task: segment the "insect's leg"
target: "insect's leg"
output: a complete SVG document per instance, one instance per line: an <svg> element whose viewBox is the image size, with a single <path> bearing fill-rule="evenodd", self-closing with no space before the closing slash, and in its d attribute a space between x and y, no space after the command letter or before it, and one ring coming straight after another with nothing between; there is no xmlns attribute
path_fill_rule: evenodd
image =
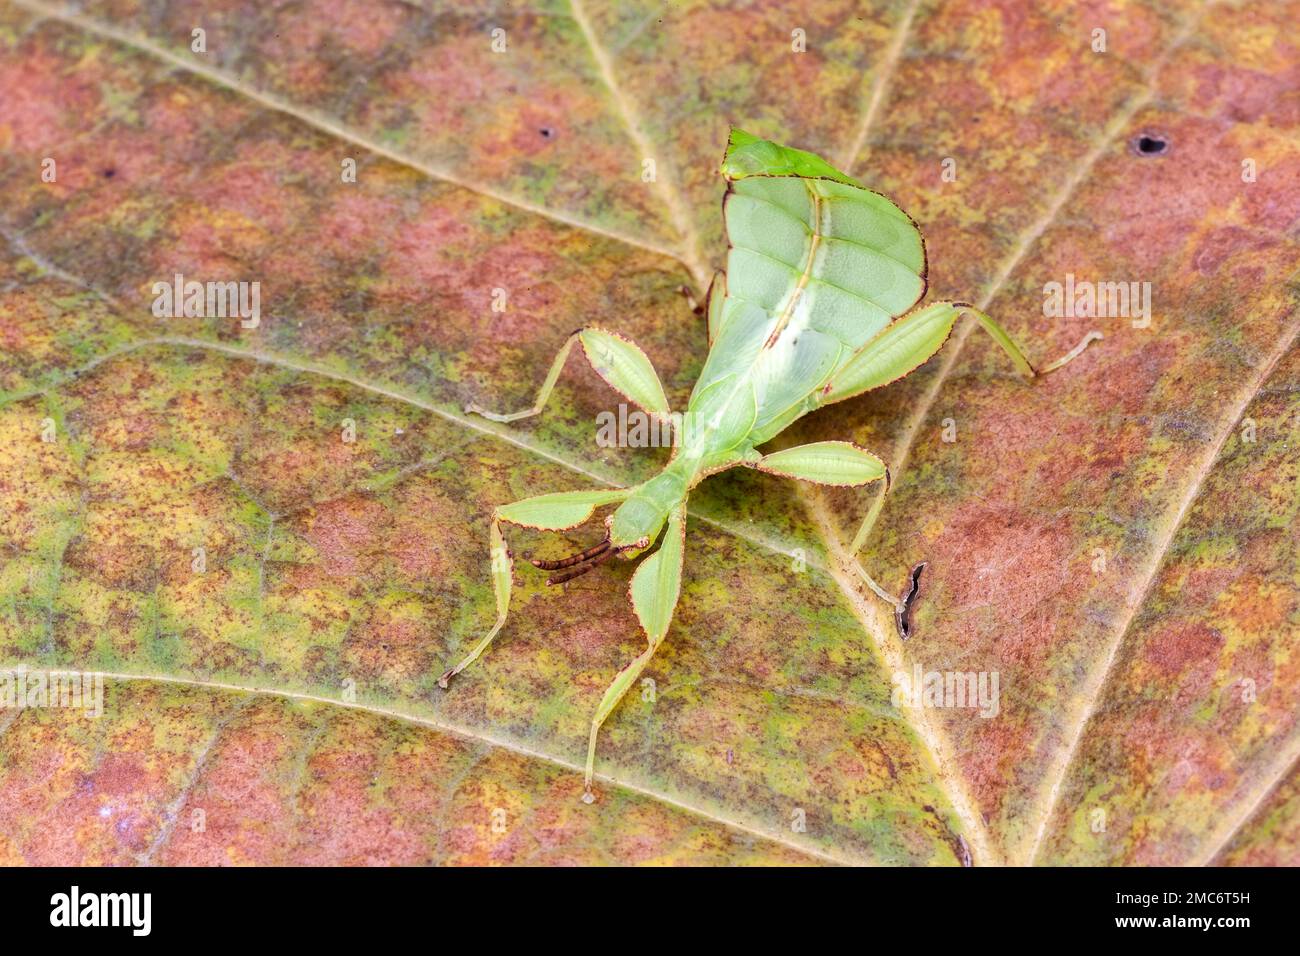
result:
<svg viewBox="0 0 1300 956"><path fill-rule="evenodd" d="M1036 371L1010 335L986 313L966 303L934 302L914 311L892 323L860 348L832 378L817 397L819 406L848 399L901 378L923 364L943 346L962 311L971 313L1003 349L1021 372L1030 377L1054 371L1073 360L1093 341L1104 337L1098 330L1089 331L1078 345L1063 357Z"/></svg>
<svg viewBox="0 0 1300 956"><path fill-rule="evenodd" d="M539 414L548 400L568 357L574 342L580 333L575 331L565 341L554 360L532 406L519 412L509 413L492 412L473 402L465 406L466 413L477 414L496 422L512 422Z"/></svg>
<svg viewBox="0 0 1300 956"><path fill-rule="evenodd" d="M680 592L685 530L685 506L684 502L669 517L663 541L658 550L643 561L634 575L629 590L634 610L647 638L647 648L621 671L605 692L598 706L591 725L585 771L584 801L589 803L594 800L591 790L597 739L600 727L635 682L662 642L670 624Z"/></svg>
<svg viewBox="0 0 1300 956"><path fill-rule="evenodd" d="M661 383L648 357L634 342L620 335L594 327L576 330L567 338L552 364L532 406L519 412L509 413L491 412L474 403L466 404L465 411L499 422L512 422L539 414L549 399L575 341L579 342L587 359L598 374L611 386L650 414L665 417L669 415L668 403Z"/></svg>
<svg viewBox="0 0 1300 956"><path fill-rule="evenodd" d="M761 471L822 485L849 487L863 485L884 478L888 484L889 472L883 461L863 447L847 441L822 441L790 448L764 455L749 465Z"/></svg>
<svg viewBox="0 0 1300 956"><path fill-rule="evenodd" d="M860 524L857 532L848 552L852 559L855 571L868 587L878 597L898 610L901 604L886 591L869 575L858 556L861 549L883 506L889 487L887 482L880 490L866 516Z"/></svg>
<svg viewBox="0 0 1300 956"><path fill-rule="evenodd" d="M462 660L439 677L438 683L441 688L446 689L451 678L458 674L478 658L502 629L507 619L512 583L513 559L502 532L500 517L493 516L490 533L491 575L496 603L497 616L493 627L471 650Z"/></svg>
<svg viewBox="0 0 1300 956"><path fill-rule="evenodd" d="M981 310L967 303L952 303L954 307L975 317L981 325L998 344L1022 373L1029 377L1045 375L1062 367L1080 355L1092 341L1099 340L1105 336L1098 330L1090 330L1076 346L1062 357L1037 370L1029 363L1023 351L1011 336L994 320Z"/></svg>
<svg viewBox="0 0 1300 956"><path fill-rule="evenodd" d="M444 672L438 680L439 686L446 689L450 680L478 658L502 629L507 618L512 582L513 558L502 533L502 523L509 523L541 530L561 531L576 527L589 519L597 506L623 500L632 493L632 489L606 489L600 490L556 493L521 500L495 509L490 530L491 574L496 602L497 617L493 627L458 664Z"/></svg>
<svg viewBox="0 0 1300 956"><path fill-rule="evenodd" d="M818 397L818 406L841 401L888 384L910 373L932 357L946 342L960 313L959 309L951 303L939 302L915 310L890 324L860 348L823 388Z"/></svg>
<svg viewBox="0 0 1300 956"><path fill-rule="evenodd" d="M890 485L887 479L861 523L849 549L854 571L877 597L893 608L897 630L903 641L909 637L911 629L910 613L911 605L919 590L920 573L926 566L926 562L919 563L909 576L907 585L898 599L894 598L869 575L858 556L883 507Z"/></svg>
<svg viewBox="0 0 1300 956"><path fill-rule="evenodd" d="M882 506L890 484L889 469L878 457L853 443L841 441L826 441L795 447L764 456L751 465L759 470L824 485L839 486L859 486L884 478L883 485L849 549L856 571L871 590L897 612L901 605L869 576L856 557L867 531L872 525Z"/></svg>

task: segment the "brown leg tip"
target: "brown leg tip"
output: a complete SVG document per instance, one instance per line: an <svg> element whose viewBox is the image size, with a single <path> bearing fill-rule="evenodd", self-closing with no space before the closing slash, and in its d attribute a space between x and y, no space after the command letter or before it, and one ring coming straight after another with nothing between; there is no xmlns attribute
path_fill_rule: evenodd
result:
<svg viewBox="0 0 1300 956"><path fill-rule="evenodd" d="M450 679L452 675L451 670L443 674L438 680L438 686L445 690L448 688Z"/></svg>

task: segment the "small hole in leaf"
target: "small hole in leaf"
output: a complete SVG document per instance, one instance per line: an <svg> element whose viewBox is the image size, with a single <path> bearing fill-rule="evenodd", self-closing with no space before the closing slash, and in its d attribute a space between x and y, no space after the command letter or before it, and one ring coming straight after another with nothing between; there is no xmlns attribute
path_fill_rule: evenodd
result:
<svg viewBox="0 0 1300 956"><path fill-rule="evenodd" d="M555 135L555 130L550 127L544 127L538 130L540 136L545 139L552 139Z"/></svg>
<svg viewBox="0 0 1300 956"><path fill-rule="evenodd" d="M102 170L102 174L104 178L112 178L115 176L116 170L110 167Z"/></svg>
<svg viewBox="0 0 1300 956"><path fill-rule="evenodd" d="M1168 148L1168 142L1164 137L1157 134L1143 134L1136 139L1133 144L1134 151L1140 156L1157 156L1166 152Z"/></svg>

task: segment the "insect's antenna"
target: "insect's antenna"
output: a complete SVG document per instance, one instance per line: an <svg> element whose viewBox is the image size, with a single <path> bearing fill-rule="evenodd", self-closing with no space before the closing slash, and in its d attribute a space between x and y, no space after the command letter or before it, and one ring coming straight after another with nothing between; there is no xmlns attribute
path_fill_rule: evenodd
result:
<svg viewBox="0 0 1300 956"><path fill-rule="evenodd" d="M589 548L562 559L552 560L530 559L530 563L541 570L557 570L571 567L589 560L599 555L611 546L608 536L603 541Z"/></svg>
<svg viewBox="0 0 1300 956"><path fill-rule="evenodd" d="M606 547L585 563L553 575L546 580L548 585L560 585L585 574L615 555L627 548L611 548L606 541Z"/></svg>

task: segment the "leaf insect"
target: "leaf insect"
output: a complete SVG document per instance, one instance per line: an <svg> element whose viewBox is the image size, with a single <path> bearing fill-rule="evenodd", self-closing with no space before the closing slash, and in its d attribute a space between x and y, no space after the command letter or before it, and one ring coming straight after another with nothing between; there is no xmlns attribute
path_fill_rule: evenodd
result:
<svg viewBox="0 0 1300 956"><path fill-rule="evenodd" d="M631 578L628 595L647 642L644 651L619 672L602 697L591 722L583 799L590 803L598 731L664 641L679 597L688 495L703 478L739 466L822 485L859 486L884 479L868 522L881 505L891 477L883 460L849 441L822 441L763 454L757 449L809 412L889 384L921 366L944 345L960 315L972 315L1028 378L1055 370L1077 357L1100 332L1090 332L1074 350L1037 372L1008 333L985 313L966 302L937 301L917 307L928 286L924 240L915 222L894 203L832 167L820 157L733 129L720 171L728 182L723 211L729 246L725 272L716 273L707 298L708 357L688 402L679 442L661 473L635 487L546 494L495 507L490 528L491 571L497 610L495 625L439 682L441 688L482 654L507 621L514 562L501 528L508 524L546 531L567 531L586 523L600 506L619 506L604 520L605 536L601 542L564 560L530 562L553 573L547 583L563 584L614 557L645 557ZM541 413L576 342L598 375L648 414L667 420L671 410L662 385L647 355L632 341L612 331L588 325L572 333L560 349L531 407L505 415L471 404L465 410L498 422L512 422ZM914 569L902 599L892 597L857 566L871 591L893 608L901 637L906 638L921 566Z"/></svg>

